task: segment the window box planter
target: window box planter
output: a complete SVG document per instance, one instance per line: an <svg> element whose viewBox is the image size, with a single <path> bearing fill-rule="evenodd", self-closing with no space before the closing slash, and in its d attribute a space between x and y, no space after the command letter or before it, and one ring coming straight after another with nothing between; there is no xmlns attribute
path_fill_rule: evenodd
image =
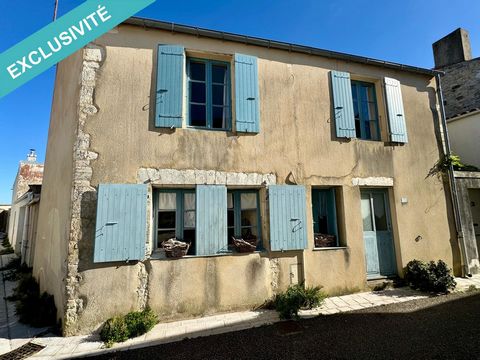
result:
<svg viewBox="0 0 480 360"><path fill-rule="evenodd" d="M190 246L190 243L183 242L178 240L174 238L172 238L162 242L162 247L165 252L167 258L180 258L186 255Z"/></svg>
<svg viewBox="0 0 480 360"><path fill-rule="evenodd" d="M315 233L314 236L314 242L315 248L328 247L334 247L338 244L336 244L336 239L335 235L331 235L319 233Z"/></svg>
<svg viewBox="0 0 480 360"><path fill-rule="evenodd" d="M245 240L243 239L239 239L232 237L234 247L237 252L244 253L251 253L255 251L257 246L257 239L249 239Z"/></svg>

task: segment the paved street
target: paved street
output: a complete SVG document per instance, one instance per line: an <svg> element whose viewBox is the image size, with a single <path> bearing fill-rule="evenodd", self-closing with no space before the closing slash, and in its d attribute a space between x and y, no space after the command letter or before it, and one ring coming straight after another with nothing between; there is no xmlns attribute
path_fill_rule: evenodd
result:
<svg viewBox="0 0 480 360"><path fill-rule="evenodd" d="M297 322L284 322L242 331L193 339L140 349L102 355L92 359L149 359L153 358L172 359L316 359L324 358L347 359L406 359L445 358L468 359L480 358L480 293L476 292L422 299L308 319Z"/></svg>

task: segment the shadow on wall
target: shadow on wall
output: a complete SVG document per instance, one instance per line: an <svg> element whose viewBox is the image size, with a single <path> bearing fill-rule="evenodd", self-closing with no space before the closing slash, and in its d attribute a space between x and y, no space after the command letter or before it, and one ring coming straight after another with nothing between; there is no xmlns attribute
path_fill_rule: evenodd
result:
<svg viewBox="0 0 480 360"><path fill-rule="evenodd" d="M453 273L457 276L462 275L461 262L462 262L458 240L456 236L457 232L454 215L451 191L448 177L441 173L437 173L436 175L442 182L444 191L443 194L447 207L447 219L451 236L450 237L450 245L452 253L453 265ZM443 146L441 124L442 120L439 112L437 109L437 105L439 102L436 89L428 85L427 90L429 100L429 104L432 114L434 130L436 135L439 161L443 156ZM428 181L428 177L432 174L429 172L425 177L424 181ZM432 170L436 165L437 164L432 164Z"/></svg>

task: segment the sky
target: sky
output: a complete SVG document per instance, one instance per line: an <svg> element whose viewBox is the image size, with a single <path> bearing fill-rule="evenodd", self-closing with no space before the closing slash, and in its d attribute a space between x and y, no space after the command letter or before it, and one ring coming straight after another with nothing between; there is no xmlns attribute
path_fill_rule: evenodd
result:
<svg viewBox="0 0 480 360"><path fill-rule="evenodd" d="M340 0L276 1L254 0L194 1L190 0L172 1L157 0L152 5L138 13L137 16L288 42L428 68L433 67L432 43L459 27L467 29L470 33L473 56L480 57L480 0ZM25 159L30 148L37 149L38 161L43 162L45 157L55 72L54 66L32 80L0 99L0 204L9 204L11 200L11 191L20 160ZM53 16L54 0L31 0L13 1L1 0L2 10L0 16L0 53L49 24ZM59 17L83 2L79 0L59 0Z"/></svg>

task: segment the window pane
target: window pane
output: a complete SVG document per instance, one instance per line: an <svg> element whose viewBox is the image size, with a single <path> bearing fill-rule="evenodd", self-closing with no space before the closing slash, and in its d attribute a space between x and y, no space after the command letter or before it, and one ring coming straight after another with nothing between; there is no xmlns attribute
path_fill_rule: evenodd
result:
<svg viewBox="0 0 480 360"><path fill-rule="evenodd" d="M161 247L162 242L171 238L175 238L175 232L174 230L172 231L158 231L157 243L157 247Z"/></svg>
<svg viewBox="0 0 480 360"><path fill-rule="evenodd" d="M212 81L215 83L221 83L225 84L226 82L227 68L226 66L216 65L212 65Z"/></svg>
<svg viewBox="0 0 480 360"><path fill-rule="evenodd" d="M226 128L226 115L225 117L226 108L220 107L213 107L212 110L212 128L221 129L222 129Z"/></svg>
<svg viewBox="0 0 480 360"><path fill-rule="evenodd" d="M227 211L227 223L228 227L233 227L234 225L234 210L232 209Z"/></svg>
<svg viewBox="0 0 480 360"><path fill-rule="evenodd" d="M195 210L195 193L185 193L184 196L184 209L187 210Z"/></svg>
<svg viewBox="0 0 480 360"><path fill-rule="evenodd" d="M194 104L190 105L190 125L193 126L206 126L206 109L205 105L192 105Z"/></svg>
<svg viewBox="0 0 480 360"><path fill-rule="evenodd" d="M254 239L258 239L257 227L255 226L256 227L242 228L242 238L245 240Z"/></svg>
<svg viewBox="0 0 480 360"><path fill-rule="evenodd" d="M375 85L371 84L367 86L366 91L366 100L368 101L375 102L376 100L374 94L374 86Z"/></svg>
<svg viewBox="0 0 480 360"><path fill-rule="evenodd" d="M384 195L382 194L374 193L373 195L372 193L374 210L375 220L376 231L388 231L386 213L385 208Z"/></svg>
<svg viewBox="0 0 480 360"><path fill-rule="evenodd" d="M185 211L184 214L184 228L195 228L195 211Z"/></svg>
<svg viewBox="0 0 480 360"><path fill-rule="evenodd" d="M203 63L194 62L190 62L190 78L194 80L206 81L205 80L205 64Z"/></svg>
<svg viewBox="0 0 480 360"><path fill-rule="evenodd" d="M228 235L228 246L233 245L233 241L232 237L236 237L234 235L234 228L232 227L233 228L229 228L227 229Z"/></svg>
<svg viewBox="0 0 480 360"><path fill-rule="evenodd" d="M206 101L206 88L205 83L191 82L190 85L190 102L201 103L205 103Z"/></svg>
<svg viewBox="0 0 480 360"><path fill-rule="evenodd" d="M229 208L229 209L233 208L233 193L227 193L227 208Z"/></svg>
<svg viewBox="0 0 480 360"><path fill-rule="evenodd" d="M377 121L370 121L369 123L370 127L370 131L372 140L378 140L379 138L378 130L377 125Z"/></svg>
<svg viewBox="0 0 480 360"><path fill-rule="evenodd" d="M362 103L361 101L361 121L363 125L364 134L363 139L371 139L371 134L370 132L369 119L370 121L368 103L363 101Z"/></svg>
<svg viewBox="0 0 480 360"><path fill-rule="evenodd" d="M159 212L158 215L158 229L175 229L176 225L176 216L175 218L176 212L174 211L170 211L166 212Z"/></svg>
<svg viewBox="0 0 480 360"><path fill-rule="evenodd" d="M369 114L369 120L377 120L376 105L374 102L370 102L369 104L368 102Z"/></svg>
<svg viewBox="0 0 480 360"><path fill-rule="evenodd" d="M225 104L224 93L225 87L222 85L212 85L212 101L213 105L223 105Z"/></svg>
<svg viewBox="0 0 480 360"><path fill-rule="evenodd" d="M193 229L189 230L184 230L184 235L182 241L189 243L190 243L190 247L187 254L190 255L195 255L195 230Z"/></svg>
<svg viewBox="0 0 480 360"><path fill-rule="evenodd" d="M356 102L357 100L357 87L355 83L353 82L351 83L352 95L353 101Z"/></svg>
<svg viewBox="0 0 480 360"><path fill-rule="evenodd" d="M361 206L363 222L363 230L366 231L373 231L373 226L371 217L370 198L369 194L365 193L362 193L361 198Z"/></svg>
<svg viewBox="0 0 480 360"><path fill-rule="evenodd" d="M241 213L241 226L255 226L257 223L257 210L242 210Z"/></svg>
<svg viewBox="0 0 480 360"><path fill-rule="evenodd" d="M241 208L244 209L256 209L257 207L257 194L255 193L242 193L241 196Z"/></svg>
<svg viewBox="0 0 480 360"><path fill-rule="evenodd" d="M176 208L176 193L170 193L163 192L159 193L159 209L162 210L175 210Z"/></svg>

